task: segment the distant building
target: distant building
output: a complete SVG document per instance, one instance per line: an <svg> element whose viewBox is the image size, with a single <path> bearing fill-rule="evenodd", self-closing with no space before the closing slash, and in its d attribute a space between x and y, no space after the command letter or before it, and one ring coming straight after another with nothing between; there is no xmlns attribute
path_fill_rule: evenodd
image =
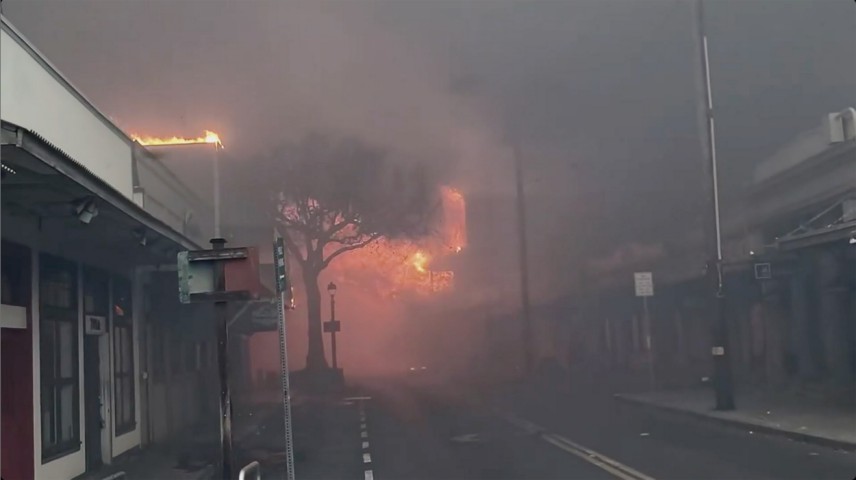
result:
<svg viewBox="0 0 856 480"><path fill-rule="evenodd" d="M856 377L856 242L856 111L851 108L829 115L820 126L801 134L757 165L743 200L723 210L723 246L730 353L736 379L745 383L818 389L836 398L852 398ZM659 244L626 246L608 257L593 259L580 269L582 288L563 299L533 310L556 311L566 325L551 335L568 335L568 368L608 369L614 373L629 372L644 380L649 359L642 303L634 294L633 272L653 271L655 295L649 299L653 355L659 387L694 384L712 374L709 300L711 291L704 278L705 240L698 226L675 230ZM561 340L554 340L543 352L562 359L563 352L555 350Z"/></svg>

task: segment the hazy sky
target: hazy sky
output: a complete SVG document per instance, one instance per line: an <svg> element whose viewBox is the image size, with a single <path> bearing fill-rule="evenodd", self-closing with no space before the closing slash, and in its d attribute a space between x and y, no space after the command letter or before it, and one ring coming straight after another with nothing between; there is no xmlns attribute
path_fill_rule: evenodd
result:
<svg viewBox="0 0 856 480"><path fill-rule="evenodd" d="M194 135L206 128L221 131L233 160L251 168L253 156L312 129L328 129L362 137L400 152L400 156L443 162L466 192L509 190L508 145L517 142L526 162L527 189L533 197L530 217L534 248L608 249L628 239L656 242L666 230L698 215L701 206L694 75L698 64L693 50L691 4L677 0L507 2L498 0L365 2L84 0L76 1L4 0L4 15L106 113L127 131L160 135ZM856 3L844 0L724 0L706 2L722 179L730 192L744 182L753 164L798 132L816 126L824 114L856 103Z"/></svg>

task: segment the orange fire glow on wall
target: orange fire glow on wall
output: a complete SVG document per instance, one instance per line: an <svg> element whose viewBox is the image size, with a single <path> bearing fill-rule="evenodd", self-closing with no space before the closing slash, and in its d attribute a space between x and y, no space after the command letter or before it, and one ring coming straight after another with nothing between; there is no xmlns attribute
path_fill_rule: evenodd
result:
<svg viewBox="0 0 856 480"><path fill-rule="evenodd" d="M161 138L148 136L144 136L134 133L129 136L134 140L144 146L175 145L198 144L213 144L222 148L223 146L219 135L212 131L206 130L203 136L194 138L176 137Z"/></svg>

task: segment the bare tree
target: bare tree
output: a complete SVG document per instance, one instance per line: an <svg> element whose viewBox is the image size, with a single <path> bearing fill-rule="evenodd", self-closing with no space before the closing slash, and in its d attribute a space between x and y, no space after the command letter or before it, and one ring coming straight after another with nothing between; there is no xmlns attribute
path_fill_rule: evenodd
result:
<svg viewBox="0 0 856 480"><path fill-rule="evenodd" d="M308 340L307 371L327 368L323 345L321 315L321 295L318 283L319 274L339 256L364 247L382 237L418 237L429 233L438 204L438 184L424 165L392 161L386 152L355 139L335 139L328 136L310 135L302 141L282 149L272 163L276 195L277 220L281 227L285 244L290 254L299 264L305 288L308 313Z"/></svg>

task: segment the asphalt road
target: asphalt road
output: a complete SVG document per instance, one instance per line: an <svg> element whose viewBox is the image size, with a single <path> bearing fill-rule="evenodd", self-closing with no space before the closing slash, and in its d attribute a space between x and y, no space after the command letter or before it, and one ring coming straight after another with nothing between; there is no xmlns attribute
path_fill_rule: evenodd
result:
<svg viewBox="0 0 856 480"><path fill-rule="evenodd" d="M366 480L407 479L608 479L636 480L673 479L853 479L856 474L856 454L659 414L633 407L619 405L606 395L590 392L567 396L540 395L528 390L479 398L465 394L463 388L402 379L367 382L359 390L372 399L355 401L348 411L351 419L339 440L354 448L337 447L349 457L347 471L339 470L339 475ZM326 462L342 462L336 456L328 456Z"/></svg>

